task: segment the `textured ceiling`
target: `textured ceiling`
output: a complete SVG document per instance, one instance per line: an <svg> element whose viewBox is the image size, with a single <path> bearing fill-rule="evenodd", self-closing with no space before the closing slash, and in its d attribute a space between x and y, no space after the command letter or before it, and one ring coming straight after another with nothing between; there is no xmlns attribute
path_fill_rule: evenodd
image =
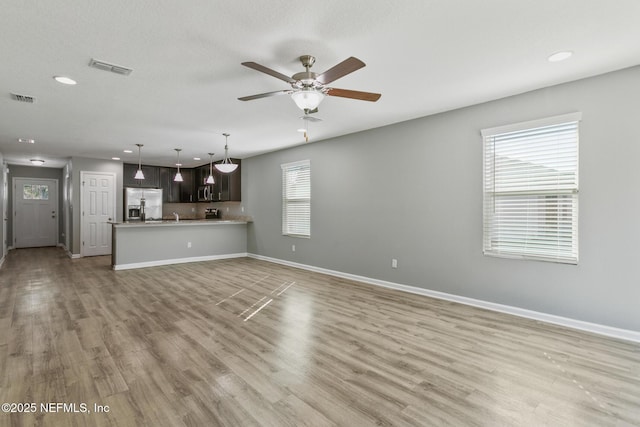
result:
<svg viewBox="0 0 640 427"><path fill-rule="evenodd" d="M375 0L326 0L322 2L189 0L182 2L139 0L82 1L66 0L49 1L26 0L4 2L0 14L0 151L9 163L26 164L31 157L45 158L48 166L61 166L71 156L137 161L137 154L123 154L123 149L136 149L135 143L143 143L143 162L162 165L175 164L173 148L182 148L183 165L193 166L205 163L211 150L221 159L224 145L223 132L229 132L230 155L242 158L305 142L296 129L304 126L300 111L288 95L241 102L237 97L289 88L285 82L239 65L252 60L289 76L303 70L297 58L305 53L318 57L312 71L321 72L352 55L364 61L368 66L330 84L334 87L382 93L382 98L376 103L327 96L316 115L324 121L309 124L310 142L368 129L640 64L640 2L636 0L549 0L527 1L503 0L421 0L392 2ZM133 69L131 76L122 76L88 67L91 57ZM574 56L565 62L549 63L546 56L561 50L574 50ZM10 98L10 92L37 97L34 104L19 103ZM77 86L64 86L52 80L54 75L66 75L78 81ZM17 143L17 138L34 138L35 145Z"/></svg>

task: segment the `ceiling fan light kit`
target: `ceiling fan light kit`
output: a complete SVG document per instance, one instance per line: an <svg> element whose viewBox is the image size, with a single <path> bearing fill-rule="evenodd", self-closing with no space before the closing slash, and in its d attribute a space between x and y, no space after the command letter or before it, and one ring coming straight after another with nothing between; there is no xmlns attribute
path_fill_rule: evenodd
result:
<svg viewBox="0 0 640 427"><path fill-rule="evenodd" d="M324 94L322 92L312 88L304 88L301 90L293 93L291 96L294 101L298 107L303 110L312 110L316 109L324 98Z"/></svg>

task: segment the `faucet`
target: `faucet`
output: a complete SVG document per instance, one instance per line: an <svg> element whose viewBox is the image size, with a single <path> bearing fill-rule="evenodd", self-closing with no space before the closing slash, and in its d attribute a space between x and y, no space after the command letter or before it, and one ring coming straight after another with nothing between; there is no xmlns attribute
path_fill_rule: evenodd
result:
<svg viewBox="0 0 640 427"><path fill-rule="evenodd" d="M175 217L176 222L179 222L179 214L175 212L173 212L173 214Z"/></svg>

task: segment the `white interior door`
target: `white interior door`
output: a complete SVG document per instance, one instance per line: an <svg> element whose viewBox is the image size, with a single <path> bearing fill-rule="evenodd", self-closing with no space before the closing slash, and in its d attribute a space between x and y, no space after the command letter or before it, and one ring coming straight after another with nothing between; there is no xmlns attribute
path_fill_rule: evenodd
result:
<svg viewBox="0 0 640 427"><path fill-rule="evenodd" d="M57 244L58 226L58 198L57 193L58 181L51 179L19 178L14 178L14 248L54 246Z"/></svg>
<svg viewBox="0 0 640 427"><path fill-rule="evenodd" d="M81 232L82 246L81 252L82 256L110 255L112 250L112 225L108 222L115 220L115 174L106 173L81 171L81 178L82 192L81 196L82 214Z"/></svg>

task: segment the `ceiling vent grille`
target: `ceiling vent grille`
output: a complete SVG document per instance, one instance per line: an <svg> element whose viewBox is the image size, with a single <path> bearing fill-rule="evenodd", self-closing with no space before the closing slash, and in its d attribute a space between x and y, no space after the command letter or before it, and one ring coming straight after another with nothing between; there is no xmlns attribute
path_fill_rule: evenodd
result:
<svg viewBox="0 0 640 427"><path fill-rule="evenodd" d="M106 63L106 62L94 59L91 59L89 65L90 67L122 75L128 76L133 70L128 68L112 64Z"/></svg>
<svg viewBox="0 0 640 427"><path fill-rule="evenodd" d="M11 93L11 97L12 99L20 102L31 103L35 103L36 99L32 96L24 95L13 93Z"/></svg>

